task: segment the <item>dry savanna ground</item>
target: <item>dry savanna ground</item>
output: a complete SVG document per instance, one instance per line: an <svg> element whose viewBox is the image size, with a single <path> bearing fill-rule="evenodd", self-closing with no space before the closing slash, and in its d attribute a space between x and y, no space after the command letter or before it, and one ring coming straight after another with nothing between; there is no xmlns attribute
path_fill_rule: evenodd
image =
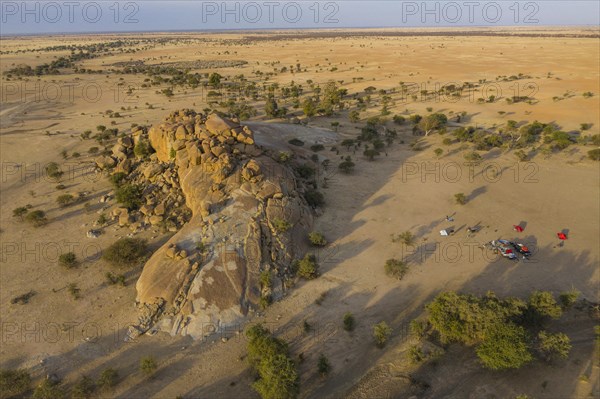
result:
<svg viewBox="0 0 600 399"><path fill-rule="evenodd" d="M340 36L289 33L155 34L24 37L3 37L1 46L0 157L2 161L0 292L1 325L0 366L4 369L27 368L36 382L53 373L69 388L84 374L95 379L109 366L118 370L119 383L102 397L259 397L251 386L255 376L245 360L246 338L234 330L196 341L161 333L124 343L124 331L137 318L135 282L142 269L114 270L99 257L105 247L131 232L110 222L98 238L85 237L102 213L108 216L116 204L99 202L112 188L106 176L94 169L94 147L104 147L95 140L100 125L127 133L133 124L152 126L172 111L184 108L216 110L244 115L260 143L296 152L289 139L304 140L303 154L309 158L311 144L324 144L320 156L331 164L316 177L326 200L315 226L330 242L316 253L322 275L314 280L300 282L266 310L250 317L248 323L263 322L288 342L300 374L300 397L336 397L513 398L523 394L533 398L584 398L600 396L598 353L593 334L598 314L573 308L547 328L567 333L573 346L567 359L549 363L537 360L517 371L495 372L482 369L471 347L451 344L439 358L417 364L408 361L409 348L419 342L409 331L409 321L425 315L424 305L441 292L452 290L480 295L492 290L500 296L528 297L534 289L558 293L573 289L589 302L599 302L599 164L587 156L598 145L589 138L600 133L600 57L597 32L595 37L569 37L556 30L538 36L396 36L340 32ZM482 159L470 164L465 158L475 144L456 140L451 131L472 125L492 134L505 130L510 119L520 126L536 121L553 125L569 135L569 146L560 150L540 142L529 146L522 162L507 145L478 151ZM378 128L398 133L371 162L363 154L364 148L342 147L341 141L357 137L368 118L384 114ZM347 91L342 100L346 106L330 115L304 116L303 101L331 81ZM499 238L518 239L534 250L531 259L512 262L482 250L481 244ZM414 135L409 116L443 112L449 119L445 134ZM9 72L17 66L49 64L62 58L73 61L57 73L28 77ZM27 205L46 212L48 224L37 228L13 216L13 209ZM410 269L401 281L385 276L383 264L389 258L403 259ZM394 329L384 349L374 346L371 327L382 320ZM156 228L138 234L155 250L174 233ZM153 356L159 366L152 379L144 377L137 366L144 356ZM265 116L265 102L269 88L286 116ZM80 264L71 270L58 265L58 254L74 251ZM390 236L406 231L414 233L414 245L393 244ZM43 172L48 163L57 162L65 173L58 182ZM332 370L322 378L315 367L321 353L328 357ZM62 208L56 201L59 194L83 195L76 204ZM107 271L124 274L125 286L109 285L104 277ZM337 165L348 155L356 165L352 174L340 173ZM357 323L353 332L343 331L342 316L351 311ZM89 57L73 57L67 45L80 46ZM157 68L126 74L124 68L144 65ZM463 88L459 95L438 92L449 85ZM27 303L12 303L13 298L32 291ZM212 73L221 75L220 85L206 85ZM297 99L285 88L303 86ZM566 232L569 238L561 246L555 233ZM467 203L457 204L453 195L463 192ZM455 235L442 238L439 230L453 228ZM465 230L474 225L480 229L470 237ZM407 119L400 125L392 121L396 114ZM512 231L515 224L526 227L523 233Z"/></svg>

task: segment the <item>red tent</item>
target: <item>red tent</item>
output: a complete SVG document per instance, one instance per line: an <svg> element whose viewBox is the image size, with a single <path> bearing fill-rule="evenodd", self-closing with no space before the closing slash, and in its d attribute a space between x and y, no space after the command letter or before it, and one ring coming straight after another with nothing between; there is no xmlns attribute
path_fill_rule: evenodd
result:
<svg viewBox="0 0 600 399"><path fill-rule="evenodd" d="M515 231L519 232L523 232L524 228L519 225L515 225L513 226Z"/></svg>
<svg viewBox="0 0 600 399"><path fill-rule="evenodd" d="M567 234L565 234L561 232L562 233L557 233L558 238L561 240L567 240L568 237L565 235Z"/></svg>

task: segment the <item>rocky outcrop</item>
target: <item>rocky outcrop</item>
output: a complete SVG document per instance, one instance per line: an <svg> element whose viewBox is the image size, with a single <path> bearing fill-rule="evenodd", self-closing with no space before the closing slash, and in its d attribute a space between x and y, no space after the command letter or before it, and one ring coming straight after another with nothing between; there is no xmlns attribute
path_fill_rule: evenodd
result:
<svg viewBox="0 0 600 399"><path fill-rule="evenodd" d="M254 138L251 130L213 114L206 117L189 109L170 114L163 122L151 128L148 134L155 162L142 165L134 173L151 182L168 174L182 192L186 207L191 210L191 217L171 239L148 260L136 285L138 303L144 309L160 309L160 316L144 314L144 321L130 330L133 336L151 329L192 336L198 338L221 329L236 326L250 312L257 309L265 290L260 284L260 273L269 270L279 293L292 276L291 267L293 260L304 255L306 235L312 225L312 214L303 197L305 188L288 167L279 163L254 144ZM161 223L160 217L168 215L162 204L148 203L139 209L151 224ZM278 231L276 226L282 219L292 226L285 231ZM125 215L119 215L119 221L128 222ZM115 149L118 157L121 147Z"/></svg>

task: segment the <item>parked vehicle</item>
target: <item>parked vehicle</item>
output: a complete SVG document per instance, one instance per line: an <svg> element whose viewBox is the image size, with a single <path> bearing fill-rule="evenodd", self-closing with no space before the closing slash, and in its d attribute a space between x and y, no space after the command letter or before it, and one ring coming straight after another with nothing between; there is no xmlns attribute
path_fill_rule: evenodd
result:
<svg viewBox="0 0 600 399"><path fill-rule="evenodd" d="M491 241L491 246L494 251L501 254L502 256L511 260L518 259L514 251L514 247L513 247L511 242L503 239Z"/></svg>
<svg viewBox="0 0 600 399"><path fill-rule="evenodd" d="M524 244L513 242L511 242L511 243L513 247L517 252L525 257L527 257L531 256L531 253L527 246L524 245Z"/></svg>

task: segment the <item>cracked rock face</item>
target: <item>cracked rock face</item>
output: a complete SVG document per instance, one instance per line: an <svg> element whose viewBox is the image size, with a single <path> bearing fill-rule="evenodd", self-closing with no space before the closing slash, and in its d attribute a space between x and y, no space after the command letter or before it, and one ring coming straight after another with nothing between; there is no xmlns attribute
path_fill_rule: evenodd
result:
<svg viewBox="0 0 600 399"><path fill-rule="evenodd" d="M157 167L146 167L145 173L151 175L158 174L170 164L174 164L186 205L192 212L192 217L167 243L153 254L146 264L136 286L138 302L143 309L158 309L152 317L145 316L136 329L142 333L151 328L198 338L221 329L236 327L249 312L258 308L263 288L260 283L260 273L269 269L275 286L283 289L285 281L291 277L290 267L293 260L303 255L305 238L312 224L312 213L302 196L304 188L288 167L275 161L255 145L252 132L247 128L213 114L206 117L188 109L170 114L161 125L152 127L148 133L151 145L156 151ZM288 230L275 227L286 221L291 226Z"/></svg>

